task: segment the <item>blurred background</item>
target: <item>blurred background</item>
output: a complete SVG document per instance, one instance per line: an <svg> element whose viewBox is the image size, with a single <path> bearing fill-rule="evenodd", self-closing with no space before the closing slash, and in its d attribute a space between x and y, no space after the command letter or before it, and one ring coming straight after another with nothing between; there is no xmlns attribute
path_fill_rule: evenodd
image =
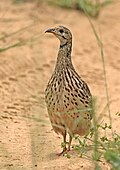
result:
<svg viewBox="0 0 120 170"><path fill-rule="evenodd" d="M51 127L47 113L44 97L44 90L49 79L54 69L56 61L57 54L59 47L59 41L53 36L44 34L46 29L59 25L63 25L69 28L73 35L73 45L72 60L76 70L88 84L92 93L97 99L97 114L103 116L103 122L109 122L108 112L103 110L107 103L103 70L103 62L101 57L100 50L95 34L88 19L90 19L102 42L104 51L104 62L106 67L106 71L109 94L110 106L112 117L114 130L119 133L120 126L118 117L116 114L119 110L120 96L119 98L120 88L120 33L120 1L104 0L6 0L4 1L0 1L0 97L0 108L1 112L0 119L0 170L8 170L6 169L14 170L30 170L34 169L47 170L57 170L61 169L68 170L86 169L92 170L93 166L90 161L79 158L76 154L70 159L56 157L55 153L59 152L61 139L51 131ZM110 169L108 165L104 160L101 164L104 170Z"/></svg>

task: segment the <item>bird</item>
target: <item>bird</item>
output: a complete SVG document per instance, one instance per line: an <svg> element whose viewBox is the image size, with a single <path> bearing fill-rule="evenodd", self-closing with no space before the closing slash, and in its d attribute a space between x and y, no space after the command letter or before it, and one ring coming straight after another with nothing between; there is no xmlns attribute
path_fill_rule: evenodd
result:
<svg viewBox="0 0 120 170"><path fill-rule="evenodd" d="M49 117L50 119L53 130L58 134L61 134L63 137L63 148L62 152L59 153L59 155L63 155L69 151L70 151L71 143L74 136L75 135L83 136L89 133L91 127L92 111L92 96L89 88L87 84L76 71L74 67L71 59L72 45L72 34L70 30L64 26L58 26L56 27L50 28L45 31L45 33L51 33L57 37L59 39L60 43L56 64L50 80L49 80L45 90L45 100ZM67 137L66 139L67 134L69 136L69 140L67 143Z"/></svg>

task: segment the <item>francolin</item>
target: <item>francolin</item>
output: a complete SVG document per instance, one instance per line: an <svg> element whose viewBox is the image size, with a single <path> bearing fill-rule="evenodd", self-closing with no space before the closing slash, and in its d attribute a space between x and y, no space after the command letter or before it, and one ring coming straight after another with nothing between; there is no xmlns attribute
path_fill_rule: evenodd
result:
<svg viewBox="0 0 120 170"><path fill-rule="evenodd" d="M91 121L92 117L91 113L92 103L92 96L90 91L85 81L83 81L76 71L73 65L71 60L72 40L72 36L71 31L67 28L63 26L60 26L46 30L46 33L51 33L55 35L60 41L60 45L58 53L57 60L55 68L46 88L45 93L45 99L49 116L53 129L56 133L60 133L63 137L63 139L64 145L63 150L59 155L63 154L70 150L71 143L73 138L74 134L77 134L81 136L85 135L89 132L91 125ZM69 134L69 140L70 141L66 142L66 135ZM68 148L67 146L68 143Z"/></svg>

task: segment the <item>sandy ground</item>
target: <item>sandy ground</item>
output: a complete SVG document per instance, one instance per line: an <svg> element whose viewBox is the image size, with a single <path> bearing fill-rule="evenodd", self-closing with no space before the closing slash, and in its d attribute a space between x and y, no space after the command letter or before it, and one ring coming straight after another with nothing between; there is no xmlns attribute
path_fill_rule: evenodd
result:
<svg viewBox="0 0 120 170"><path fill-rule="evenodd" d="M16 47L0 53L0 108L1 112L0 117L0 169L3 170L77 170L93 170L94 166L90 160L79 158L77 154L73 151L71 151L71 158L69 159L65 157L59 157L55 154L61 151L61 147L60 149L61 138L51 130L51 126L49 120L44 99L44 90L48 80L54 68L59 44L58 40L54 37L49 35L45 35L44 31L48 28L58 25L64 25L71 29L73 34L73 62L77 71L88 83L93 95L97 97L101 111L106 104L103 72L100 51L97 45L93 32L87 19L83 14L78 11L72 10L67 10L63 9L36 3L29 3L13 4L11 0L0 1L0 48L4 48L24 40L30 39L29 43L20 47ZM97 30L101 32L102 41L104 45L107 76L109 92L111 104L110 106L111 110L114 130L120 133L120 119L115 113L119 110L120 96L119 98L120 88L120 17L120 2L107 7L102 10L98 20L92 20ZM104 170L109 170L110 168L104 161L101 164ZM106 122L108 118L108 113L104 112L103 117L103 121ZM14 33L10 37L10 33ZM3 37L7 35L7 39ZM36 38L33 42L33 37ZM26 29L22 28L29 27Z"/></svg>

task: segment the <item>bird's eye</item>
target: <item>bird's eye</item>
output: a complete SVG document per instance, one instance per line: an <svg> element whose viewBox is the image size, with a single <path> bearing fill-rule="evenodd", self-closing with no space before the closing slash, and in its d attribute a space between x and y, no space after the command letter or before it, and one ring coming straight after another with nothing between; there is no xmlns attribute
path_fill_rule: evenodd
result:
<svg viewBox="0 0 120 170"><path fill-rule="evenodd" d="M63 29L60 29L59 32L62 33L64 32Z"/></svg>

